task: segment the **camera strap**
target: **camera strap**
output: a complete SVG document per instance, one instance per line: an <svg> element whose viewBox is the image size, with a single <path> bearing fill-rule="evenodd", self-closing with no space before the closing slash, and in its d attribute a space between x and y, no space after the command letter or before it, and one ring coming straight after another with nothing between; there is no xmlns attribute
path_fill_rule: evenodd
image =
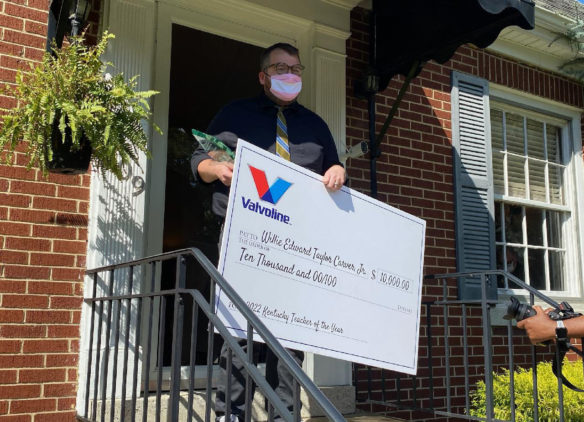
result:
<svg viewBox="0 0 584 422"><path fill-rule="evenodd" d="M584 392L584 389L581 389L575 386L569 381L565 377L562 372L562 366L565 355L570 350L574 352L581 357L584 357L583 352L571 344L567 335L567 330L563 329L565 333L562 337L558 336L556 342L556 346L558 349L559 354L558 358L553 360L552 366L552 370L556 377L561 379L564 385L569 388L577 392ZM559 332L560 328L556 331Z"/></svg>

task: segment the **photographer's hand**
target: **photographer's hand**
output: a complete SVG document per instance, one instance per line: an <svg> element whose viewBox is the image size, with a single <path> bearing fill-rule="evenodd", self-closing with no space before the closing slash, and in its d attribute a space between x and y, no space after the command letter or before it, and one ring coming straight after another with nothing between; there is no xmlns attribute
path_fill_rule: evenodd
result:
<svg viewBox="0 0 584 422"><path fill-rule="evenodd" d="M539 306L532 306L536 311L536 315L522 320L517 323L517 328L524 329L529 337L532 344L537 344L542 343L545 341L555 339L557 323L551 319L547 314L551 309L551 308L545 311Z"/></svg>

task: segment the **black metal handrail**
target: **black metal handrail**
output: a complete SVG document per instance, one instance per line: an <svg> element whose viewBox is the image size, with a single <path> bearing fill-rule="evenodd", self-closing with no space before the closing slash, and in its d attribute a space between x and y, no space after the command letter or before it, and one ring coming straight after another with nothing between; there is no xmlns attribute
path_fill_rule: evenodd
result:
<svg viewBox="0 0 584 422"><path fill-rule="evenodd" d="M193 413L196 337L195 333L199 308L209 320L208 333L205 421L210 422L211 410L214 330L218 332L227 344L228 348L241 360L246 371L246 389L251 392L251 382L256 384L268 401L268 420L272 421L276 413L287 422L298 422L300 418L300 387L304 389L320 407L328 419L337 422L345 421L341 414L302 370L290 355L200 250L191 248L157 255L124 263L87 270L85 274L93 279L92 296L83 300L90 306L87 357L85 372L83 409L78 409L78 419L89 421L104 420L108 410L111 422L115 419L116 386L118 379L118 357L120 342L123 346L121 405L119 413L122 421L126 418L127 373L129 368L129 348L134 349L130 410L130 420L135 421L138 396L139 367L139 352L144 300L149 307L146 313L147 338L145 355L142 360L145 364L142 419L146 422L149 399L149 370L153 356L151 348L154 322L155 300L158 299L159 322L158 345L158 376L156 384L156 422L160 419L162 404L162 359L165 328L166 309L168 298L174 298L170 397L168 411L168 421L179 421L181 360L184 314L184 297L192 298L194 306L191 317L193 332L191 338L188 392L187 421L193 420ZM258 334L293 376L295 402L292 413L287 408L253 362L253 332ZM216 284L224 292L247 322L247 354L241 347L215 313ZM185 260L191 256L199 263L211 280L209 301L197 290L185 288L186 267ZM174 289L156 290L157 273L162 262L176 259L176 270L175 285ZM146 293L134 293L135 279L143 276L137 274L136 268L150 270L150 291ZM114 285L122 283L117 275L127 269L127 279L125 292L114 294ZM99 276L102 272L109 274L108 280L102 279L104 295L97 295ZM251 421L251 394L247 393L245 421ZM226 396L227 400L226 421L230 416L230 383L228 382ZM111 339L114 343L113 359L109 357ZM228 378L231 368L231 353L227 364ZM102 336L105 336L103 356L101 354ZM96 409L101 400L100 413ZM131 315L135 305L135 318ZM125 325L120 325L125 316ZM110 379L110 362L112 366ZM120 334L124 337L121 343Z"/></svg>
<svg viewBox="0 0 584 422"><path fill-rule="evenodd" d="M536 289L509 273L499 270L442 274L427 275L425 280L438 280L442 289L441 299L423 302L426 314L425 329L426 352L424 361L429 364L425 367L419 365L418 372L428 375L416 376L405 376L401 374L379 369L354 365L354 379L357 389L357 402L360 406L369 405L371 411L375 412L375 406L399 412L421 413L430 414L434 417L446 417L450 420L499 421L495 417L493 397L493 336L491 322L491 309L501 301L488 299L487 294L487 284L495 282L497 276L506 278L517 286L529 293L529 301L532 306L537 298L553 307L559 307L558 303ZM481 279L481 298L476 300L449 300L448 280L477 277ZM468 314L478 307L480 308L482 347L482 362L471 368L470 359L477 359L477 352L470 356L467 332L472 328L468 323ZM516 421L515 407L514 350L513 321L506 322L507 362L510 378L509 390L511 421ZM471 379L475 380L484 379L486 400L485 417L470 416L470 403L469 394L471 386ZM534 421L538 421L538 395L535 346L531 345L530 363L533 370L533 409ZM458 341L462 350L462 376L459 363L453 366L452 361L460 356L452 357L450 353L452 341ZM563 395L563 381L558 377L559 420L564 422ZM463 334L453 336L450 331L452 327L449 320L454 314L461 319L460 324L455 326ZM433 372L438 369L434 362L437 357L443 361L443 375L438 381ZM452 393L458 389L464 388L464 404L460 404L461 395ZM435 326L444 328L442 336L436 336ZM436 344L443 348L444 352L438 357L436 351ZM471 369L478 370L482 370L482 374L471 374ZM360 388L367 393L359 393L359 386L365 384L366 388ZM441 309L436 315L432 313L432 309ZM438 323L433 322L433 318L441 318ZM443 396L435 392L443 389ZM457 382L452 382L453 375L457 377ZM443 381L444 387L437 388ZM473 345L475 353L478 345ZM555 358L560 358L556 351ZM454 399L459 403L453 404Z"/></svg>

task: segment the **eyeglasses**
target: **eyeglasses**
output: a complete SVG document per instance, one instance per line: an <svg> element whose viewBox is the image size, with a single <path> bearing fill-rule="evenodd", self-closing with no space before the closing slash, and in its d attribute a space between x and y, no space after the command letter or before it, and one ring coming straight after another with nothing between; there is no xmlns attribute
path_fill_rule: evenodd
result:
<svg viewBox="0 0 584 422"><path fill-rule="evenodd" d="M272 68L279 74L291 73L298 76L301 76L305 66L301 65L302 64L297 64L290 66L285 63L278 63L272 64L263 69L266 74L268 69Z"/></svg>

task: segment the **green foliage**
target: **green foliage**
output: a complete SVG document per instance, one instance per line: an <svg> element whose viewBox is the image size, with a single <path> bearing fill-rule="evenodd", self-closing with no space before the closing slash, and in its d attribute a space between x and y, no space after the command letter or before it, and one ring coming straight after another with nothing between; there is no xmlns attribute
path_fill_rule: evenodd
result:
<svg viewBox="0 0 584 422"><path fill-rule="evenodd" d="M567 29L566 37L572 42L574 47L576 51L580 52L584 51L584 21L577 19L576 23Z"/></svg>
<svg viewBox="0 0 584 422"><path fill-rule="evenodd" d="M538 404L539 421L559 421L558 381L552 370L552 362L540 362L537 366ZM534 420L533 411L533 386L532 369L520 368L514 372L516 415L516 422L528 422ZM493 391L493 399L495 410L495 418L501 420L511 420L510 391L510 371L503 369L501 374L494 374ZM578 393L563 386L564 420L574 422L584 422L584 400L583 393ZM476 385L476 390L471 393L471 415L485 418L486 400L486 391L484 381L479 381ZM582 361L572 362L565 360L563 366L563 372L567 379L577 386L583 385L583 372Z"/></svg>
<svg viewBox="0 0 584 422"><path fill-rule="evenodd" d="M59 131L64 135L66 130L71 132L74 149L79 149L82 133L87 137L93 150L92 162L101 172L112 171L118 178L122 177L122 167L132 161L137 162L139 150L147 153L147 137L141 125L141 120L151 118L147 99L158 92L154 91L136 91L136 76L125 82L122 73L112 76L104 73L106 66L112 65L101 60L110 39L114 38L113 34L105 32L96 46L85 46L82 36L73 38L70 44L60 49L53 46L54 56L47 52L40 63L29 72L18 72L15 86L4 90L7 95L13 96L20 102L16 108L9 110L3 118L3 125L0 131L0 150L7 148L6 162L10 164L15 149L22 141L26 141L26 151L29 161L27 168L38 167L47 175L47 162L52 159L51 132L53 123L57 118ZM155 130L160 131L155 124Z"/></svg>
<svg viewBox="0 0 584 422"><path fill-rule="evenodd" d="M577 18L575 23L568 28L565 34L561 35L552 42L552 43L561 38L565 38L570 43L575 54L575 58L562 64L559 69L581 81L584 81L584 58L580 56L584 53L584 23L581 19Z"/></svg>

